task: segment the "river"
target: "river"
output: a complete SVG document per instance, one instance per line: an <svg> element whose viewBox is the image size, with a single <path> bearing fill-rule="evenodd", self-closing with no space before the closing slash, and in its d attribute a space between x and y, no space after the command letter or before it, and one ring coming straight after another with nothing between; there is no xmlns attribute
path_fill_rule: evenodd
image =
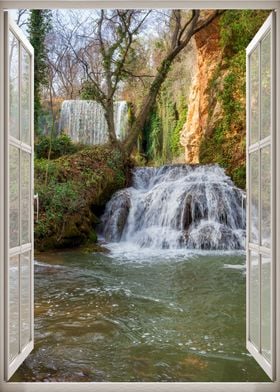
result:
<svg viewBox="0 0 280 392"><path fill-rule="evenodd" d="M248 353L245 347L245 256L244 252L190 251L140 251L115 244L111 246L112 253L107 255L99 253L85 254L77 251L51 253L38 255L35 264L35 349L14 376L12 381L93 381L97 382L112 381L152 381L157 382L170 381L267 381L267 377Z"/></svg>
<svg viewBox="0 0 280 392"><path fill-rule="evenodd" d="M108 203L101 219L100 231L110 252L85 254L79 251L49 253L37 255L35 266L35 349L12 379L16 381L104 381L151 382L269 381L267 377L248 353L245 346L245 223L244 191L238 189L218 165L168 165L158 168L135 168L131 187L117 192Z"/></svg>

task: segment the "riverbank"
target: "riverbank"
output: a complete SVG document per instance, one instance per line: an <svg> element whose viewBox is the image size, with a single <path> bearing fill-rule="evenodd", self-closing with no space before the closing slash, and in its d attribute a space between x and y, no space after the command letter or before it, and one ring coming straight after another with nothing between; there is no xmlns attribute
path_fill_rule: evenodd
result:
<svg viewBox="0 0 280 392"><path fill-rule="evenodd" d="M40 207L39 218L34 227L35 237L35 248L40 251L50 249L76 247L82 245L89 248L97 243L96 226L99 222L99 217L108 201L115 191L128 185L131 162L127 160L119 149L107 145L87 146L76 153L62 156L57 159L35 159L35 193L39 194Z"/></svg>

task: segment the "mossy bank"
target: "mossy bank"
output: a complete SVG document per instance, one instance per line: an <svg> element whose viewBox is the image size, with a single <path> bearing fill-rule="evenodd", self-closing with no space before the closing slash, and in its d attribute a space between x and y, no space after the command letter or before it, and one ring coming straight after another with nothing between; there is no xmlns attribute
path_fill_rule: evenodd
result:
<svg viewBox="0 0 280 392"><path fill-rule="evenodd" d="M127 160L118 148L113 148L107 145L93 146L81 147L79 151L52 160L43 158L35 160L35 192L39 194L40 206L39 219L35 224L35 246L37 250L43 250L57 248L77 247L83 244L88 246L97 242L96 227L99 221L99 217L103 210L106 203L115 191L126 186L128 182L131 163Z"/></svg>

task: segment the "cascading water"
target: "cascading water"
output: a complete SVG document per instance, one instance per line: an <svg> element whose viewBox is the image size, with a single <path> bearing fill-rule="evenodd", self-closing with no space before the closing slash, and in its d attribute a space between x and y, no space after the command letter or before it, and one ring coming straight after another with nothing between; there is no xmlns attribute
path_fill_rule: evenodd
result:
<svg viewBox="0 0 280 392"><path fill-rule="evenodd" d="M102 234L108 242L125 242L134 244L142 248L177 248L223 250L244 249L245 237L245 217L243 200L245 193L234 185L230 179L218 165L174 165L157 168L136 168L133 173L132 187L116 192L107 205L102 220Z"/></svg>
<svg viewBox="0 0 280 392"><path fill-rule="evenodd" d="M116 135L119 140L123 140L125 136L126 127L127 125L128 113L128 109L127 102L125 101L119 101L115 103L115 129Z"/></svg>
<svg viewBox="0 0 280 392"><path fill-rule="evenodd" d="M107 129L107 125L104 114L104 110L100 104L92 100L65 100L62 104L60 118L59 133L63 132L71 137L73 141L85 144L103 144L107 142L108 138ZM114 103L114 116L116 135L118 139L122 140L125 135L125 131L127 123L127 105L126 101L119 101Z"/></svg>

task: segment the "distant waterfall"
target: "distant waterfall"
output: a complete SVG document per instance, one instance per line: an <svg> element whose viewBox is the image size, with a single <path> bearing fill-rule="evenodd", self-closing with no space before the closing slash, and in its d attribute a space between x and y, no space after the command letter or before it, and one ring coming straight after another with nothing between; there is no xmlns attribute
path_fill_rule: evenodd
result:
<svg viewBox="0 0 280 392"><path fill-rule="evenodd" d="M102 220L102 231L106 241L117 242L124 241L147 248L177 248L225 250L234 249L244 249L245 244L245 216L243 202L244 192L235 186L230 179L218 165L193 166L189 165L174 165L157 168L135 168L133 175L133 182L131 187L117 192L107 204Z"/></svg>
<svg viewBox="0 0 280 392"><path fill-rule="evenodd" d="M104 110L100 104L92 100L65 100L62 104L60 118L59 133L63 132L71 137L73 141L85 144L103 144L108 141L107 126L104 114ZM122 140L125 135L125 131L127 123L127 105L126 101L119 101L114 103L114 115L116 135L118 139Z"/></svg>
<svg viewBox="0 0 280 392"><path fill-rule="evenodd" d="M127 126L128 114L128 109L127 102L125 101L119 101L115 103L115 114L114 112L115 118L115 129L116 135L119 140L123 140L125 136L126 126Z"/></svg>

